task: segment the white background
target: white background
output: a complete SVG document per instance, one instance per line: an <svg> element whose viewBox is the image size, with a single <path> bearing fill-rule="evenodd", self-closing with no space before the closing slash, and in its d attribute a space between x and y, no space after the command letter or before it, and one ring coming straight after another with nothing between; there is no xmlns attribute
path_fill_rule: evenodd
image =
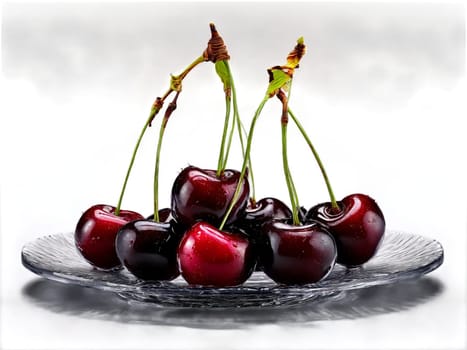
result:
<svg viewBox="0 0 467 350"><path fill-rule="evenodd" d="M211 3L29 4L11 3L2 5L1 182L0 192L1 266L1 347L8 349L78 349L175 348L222 348L413 349L465 348L466 214L466 159L465 10L463 4L421 3ZM174 313L129 305L104 293L41 281L20 265L20 249L25 243L46 234L72 231L79 216L87 207L99 203L116 204L126 168L137 136L146 119L153 100L167 90L170 73L177 74L205 49L211 21L216 23L227 44L238 91L241 116L247 126L266 89L268 67L282 63L298 37L303 35L309 48L295 76L290 105L308 131L323 159L338 199L352 192L364 192L375 198L384 211L388 229L417 233L441 241L445 250L445 263L425 280L354 294L353 304L323 305L322 309L251 314ZM222 85L207 62L187 77L177 110L168 125L161 162L160 202L168 206L171 184L178 171L188 164L215 169L224 113ZM288 202L280 155L280 103L271 100L257 125L252 152L258 197L275 196ZM291 125L289 133L289 157L301 203L307 207L328 199L324 183L306 145ZM157 128L151 128L143 141L122 206L149 215L152 208L152 181ZM228 166L240 168L240 152L236 147Z"/></svg>

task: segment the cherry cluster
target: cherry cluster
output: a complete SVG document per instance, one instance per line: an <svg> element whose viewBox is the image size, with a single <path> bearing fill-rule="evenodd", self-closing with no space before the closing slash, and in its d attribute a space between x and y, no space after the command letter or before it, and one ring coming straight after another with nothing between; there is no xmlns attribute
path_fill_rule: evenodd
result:
<svg viewBox="0 0 467 350"><path fill-rule="evenodd" d="M306 50L302 37L298 40L285 65L270 68L268 89L251 122L248 134L244 136L244 129L238 111L235 88L229 64L229 57L226 47L215 26L211 23L211 38L205 51L178 76L172 76L168 91L156 100L136 144L117 206L95 205L85 211L79 220L75 232L75 243L82 256L94 267L106 270L125 268L139 279L155 281L171 280L181 275L189 284L219 287L241 285L256 271L262 271L277 283L290 285L314 283L326 277L337 263L350 267L364 265L376 252L385 232L385 221L381 210L372 198L363 194L351 194L340 201L336 201L326 173L317 153L304 129L290 109L288 102L293 74ZM203 169L193 166L184 167L173 182L170 208L158 209L158 194L159 160L164 132L170 117L176 108L177 99L182 90L182 81L192 69L202 62L212 62L223 84L226 103L225 121L217 169ZM291 207L273 196L255 200L253 171L250 153L255 124L266 102L276 96L281 103L282 154L285 179L290 195ZM168 106L161 122L154 173L154 213L146 218L137 212L120 209L123 195L140 142L145 132L164 105L165 100L174 93L175 97ZM300 205L287 160L287 127L290 117L300 130L318 164L330 194L330 201L318 204L307 210ZM242 170L226 169L226 165L233 134L237 129L243 153Z"/></svg>

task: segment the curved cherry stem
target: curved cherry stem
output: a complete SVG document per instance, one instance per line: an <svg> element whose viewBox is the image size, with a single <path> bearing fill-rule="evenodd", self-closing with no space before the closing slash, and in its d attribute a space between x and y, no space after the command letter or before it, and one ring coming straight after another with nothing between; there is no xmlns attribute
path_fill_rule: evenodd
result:
<svg viewBox="0 0 467 350"><path fill-rule="evenodd" d="M299 204L297 195L293 181L288 163L287 150L287 124L281 123L282 139L282 148L283 168L287 186L291 203L292 211L293 225L299 225L300 221L298 216L298 212Z"/></svg>
<svg viewBox="0 0 467 350"><path fill-rule="evenodd" d="M227 148L223 166L224 170L226 167L227 161L230 150L234 132L237 128L241 147L242 151L242 156L245 157L245 147L243 135L243 131L247 135L240 118L237 100L237 95L233 77L228 61L225 61L226 69L229 77L231 96L232 94L233 108L233 112L234 114L227 144ZM251 192L250 199L253 204L257 203L256 202L255 191L255 187L252 163L249 156L248 161L249 176L250 178Z"/></svg>
<svg viewBox="0 0 467 350"><path fill-rule="evenodd" d="M234 82L233 77L230 70L230 66L227 65L231 79L233 99L234 112L234 116L237 123L237 128L241 145L242 153L243 157L245 157L245 149L243 137L244 128L240 118L238 106L237 101L237 95ZM252 164L250 154L248 156L248 165L251 189L250 197L253 204L256 205L255 184ZM247 135L246 133L245 131L245 135Z"/></svg>
<svg viewBox="0 0 467 350"><path fill-rule="evenodd" d="M173 112L177 107L177 100L179 96L181 91L177 91L176 95L172 101L168 106L160 127L159 137L157 146L155 166L154 177L154 221L158 222L160 221L159 214L158 194L159 186L159 171L160 157L163 137L166 129L166 126L170 117Z"/></svg>
<svg viewBox="0 0 467 350"><path fill-rule="evenodd" d="M148 127L150 127L152 122L156 116L162 108L165 100L172 92L177 91L177 92L181 91L181 84L183 80L191 70L201 63L206 61L206 60L203 54L197 58L189 65L185 69L182 73L177 76L171 76L170 87L162 97L158 97L152 106L150 114L143 128L140 133L135 146L131 157L129 166L126 173L124 181L116 208L115 213L117 216L120 214L121 206L126 189L127 185L141 141Z"/></svg>
<svg viewBox="0 0 467 350"><path fill-rule="evenodd" d="M293 225L299 225L300 223L298 214L299 208L299 204L297 192L294 184L290 170L288 159L287 144L287 137L288 115L288 98L282 89L277 92L277 96L281 102L283 106L282 111L281 121L282 141L282 148L283 168L290 199L292 208L293 220Z"/></svg>
<svg viewBox="0 0 467 350"><path fill-rule="evenodd" d="M255 126L258 118L264 106L270 97L266 95L261 102L255 113L255 114L251 122L247 140L246 150L241 171L235 192L231 201L228 209L219 227L219 230L222 230L236 203L240 194L242 183L244 179L250 155L252 140Z"/></svg>
<svg viewBox="0 0 467 350"><path fill-rule="evenodd" d="M227 162L230 151L234 133L236 125L236 116L234 111L234 115L232 119L231 124L229 127L228 135L228 139L226 143L226 149L225 154L224 161L222 165L222 168L225 169L227 165Z"/></svg>
<svg viewBox="0 0 467 350"><path fill-rule="evenodd" d="M225 114L223 131L220 150L218 160L217 172L216 174L218 177L221 176L225 169L226 164L230 147L230 143L229 141L227 151L225 151L227 134L228 134L229 122L231 111L231 99L230 95L226 92L225 97L226 110Z"/></svg>
<svg viewBox="0 0 467 350"><path fill-rule="evenodd" d="M121 205L126 188L129 178L134 162L136 155L137 152L142 139L148 127L152 120L152 118L149 118L145 124L137 140L137 142L134 148L130 162L124 181L119 198L117 206L115 211L115 215L119 216L121 208Z"/></svg>
<svg viewBox="0 0 467 350"><path fill-rule="evenodd" d="M336 210L340 210L334 195L328 176L321 160L316 150L307 134L305 130L301 124L290 109L288 107L288 113L298 128L302 135L306 141L321 171L324 180L326 184L332 206L332 208Z"/></svg>
<svg viewBox="0 0 467 350"><path fill-rule="evenodd" d="M180 80L180 82L187 76L189 72L199 64L205 62L206 60L206 58L202 55L201 55L192 62L182 73L177 76L176 75L177 80ZM178 91L176 90L175 90L173 91Z"/></svg>
<svg viewBox="0 0 467 350"><path fill-rule="evenodd" d="M254 176L252 164L250 154L248 156L248 165L250 181L250 189L251 187L250 196L250 202L252 207L255 208L256 206L256 190ZM243 138L243 134L244 132L247 137L247 134L243 125L243 124L238 117L237 120L237 125L239 133L239 136L242 148L242 154L245 158L244 143Z"/></svg>
<svg viewBox="0 0 467 350"><path fill-rule="evenodd" d="M160 152L163 138L166 127L165 128L166 122L162 122L159 133L159 137L157 146L156 157L154 176L153 193L154 191L154 212L153 221L158 222L160 222L158 206L159 208L158 199L158 192L159 184L158 180L159 174Z"/></svg>
<svg viewBox="0 0 467 350"><path fill-rule="evenodd" d="M147 129L151 124L155 116L161 108L157 108L153 107L149 117L144 126L138 138L132 154L129 166L127 170L123 185L121 191L118 202L116 207L115 214L117 217L120 213L122 201L130 175L136 156L138 150L142 139ZM159 99L155 102L160 101Z"/></svg>
<svg viewBox="0 0 467 350"><path fill-rule="evenodd" d="M288 171L286 175L289 178L285 180L290 182L290 188L292 192L293 197L295 201L295 208L297 208L297 219L298 217L298 213L300 209L297 190L293 181L290 170L288 164L288 158L287 158L286 159L287 165L287 169ZM289 81L288 87L286 107L288 111L288 109L291 93L292 88L293 78ZM288 116L284 114L285 113L286 113L284 108L283 107L283 115L281 119L281 120L285 120L287 125L288 125ZM286 148L287 146L287 140L285 140L286 144ZM286 152L286 157L288 156ZM284 132L287 133L287 131Z"/></svg>

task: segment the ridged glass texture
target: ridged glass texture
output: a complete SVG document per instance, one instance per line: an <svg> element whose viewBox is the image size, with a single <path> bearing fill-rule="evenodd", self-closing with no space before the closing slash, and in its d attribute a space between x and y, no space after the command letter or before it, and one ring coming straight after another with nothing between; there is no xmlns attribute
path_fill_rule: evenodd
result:
<svg viewBox="0 0 467 350"><path fill-rule="evenodd" d="M223 288L190 286L180 277L170 282L147 282L139 280L124 269L113 271L100 271L89 265L79 254L75 247L72 234L58 234L41 237L25 245L22 251L22 262L26 268L39 275L52 280L100 289L115 293L124 298L134 301L148 302L163 307L230 308L255 308L292 306L323 298L327 299L337 297L343 292L355 289L371 287L419 277L434 270L442 264L444 253L440 242L418 235L395 232L387 232L377 254L367 263L360 267L348 269L337 264L327 278L317 283L301 286L290 286L278 285L261 272L255 272L246 283L240 286Z"/></svg>

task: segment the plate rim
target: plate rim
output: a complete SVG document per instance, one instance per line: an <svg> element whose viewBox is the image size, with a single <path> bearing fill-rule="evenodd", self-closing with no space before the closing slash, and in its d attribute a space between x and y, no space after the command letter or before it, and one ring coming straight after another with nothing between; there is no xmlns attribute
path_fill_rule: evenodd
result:
<svg viewBox="0 0 467 350"><path fill-rule="evenodd" d="M395 273L389 278L382 278L363 281L359 284L343 282L326 285L326 279L316 283L296 286L289 286L278 284L271 280L271 284L260 286L242 285L230 287L196 286L188 285L178 285L170 281L145 281L136 279L131 283L122 283L123 280L117 283L100 279L82 278L78 276L61 272L41 269L28 260L28 251L40 241L60 237L69 241L73 242L73 232L44 235L28 242L21 248L21 260L24 267L39 276L51 280L62 283L75 285L113 292L124 298L131 299L131 292L142 292L152 289L163 289L174 292L178 291L191 292L205 291L207 293L215 293L219 296L226 295L234 291L244 293L255 293L264 289L271 291L276 290L287 292L299 291L313 296L317 296L377 286L420 277L433 271L444 263L444 248L438 240L428 237L416 234L399 231L386 230L382 246L389 235L396 235L421 239L436 247L437 256L425 264L408 270L403 270ZM115 273L125 269L119 269L112 271L100 271L106 273ZM261 274L265 276L263 272L255 272L254 275ZM344 266L340 268L349 271ZM156 300L151 303L158 304ZM358 269L363 267L355 267Z"/></svg>

